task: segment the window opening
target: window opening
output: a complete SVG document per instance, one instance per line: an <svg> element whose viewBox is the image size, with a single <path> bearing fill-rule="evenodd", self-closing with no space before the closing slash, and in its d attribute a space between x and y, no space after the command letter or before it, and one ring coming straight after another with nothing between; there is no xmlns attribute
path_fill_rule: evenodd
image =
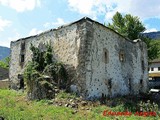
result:
<svg viewBox="0 0 160 120"><path fill-rule="evenodd" d="M154 68L152 66L151 71L154 71Z"/></svg>
<svg viewBox="0 0 160 120"><path fill-rule="evenodd" d="M121 50L119 54L119 58L121 62L124 62L125 60L125 56L124 51Z"/></svg>
<svg viewBox="0 0 160 120"><path fill-rule="evenodd" d="M107 49L105 47L103 50L103 60L106 65L109 61L109 54Z"/></svg>

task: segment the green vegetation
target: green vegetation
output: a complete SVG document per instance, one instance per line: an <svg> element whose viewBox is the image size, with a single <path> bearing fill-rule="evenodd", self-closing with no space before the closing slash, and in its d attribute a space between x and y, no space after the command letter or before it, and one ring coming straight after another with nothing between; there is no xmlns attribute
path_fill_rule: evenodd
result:
<svg viewBox="0 0 160 120"><path fill-rule="evenodd" d="M41 51L43 50L39 49L41 48L35 47L31 44L31 46L30 48L33 54L32 61L28 63L27 67L25 69L24 74L24 78L26 82L27 86L28 93L28 97L31 99L36 99L53 98L54 96L54 86L56 86L59 88L63 87L64 88L66 87L67 79L67 74L65 69L62 63L56 62L58 61L53 60L53 51L51 45L49 44L44 45L44 46L46 50ZM47 79L48 77L50 79ZM47 78L46 77L47 75Z"/></svg>
<svg viewBox="0 0 160 120"><path fill-rule="evenodd" d="M136 120L134 119L141 120L158 120L159 116L157 115L156 117L152 116L153 117L135 116L134 113L134 109L132 112L131 110L132 114L131 116L114 116L116 115L103 116L105 110L113 111L117 112L126 111L128 108L129 112L131 109L129 108L135 108L135 106L133 106L137 103L130 102L132 101L128 98L125 99L125 97L117 98L113 100L108 100L108 104L112 105L113 106L100 105L99 102L94 102L94 104L91 104L84 107L87 108L87 107L91 108L91 110L87 110L81 109L83 107L78 107L78 112L74 114L74 109L72 108L62 106L58 106L54 104L54 99L52 100L29 101L25 98L26 93L19 92L11 90L0 90L0 116L4 117L7 120L81 120L87 120L85 119L92 120L109 120L111 119L116 120L114 119L121 120ZM61 92L56 96L57 101L63 100L69 101L70 98L75 100L76 96L74 95L70 95L69 93ZM114 104L115 100L117 104L115 106Z"/></svg>
<svg viewBox="0 0 160 120"><path fill-rule="evenodd" d="M2 116L7 120L43 120L64 120L67 118L65 117L72 118L73 118L72 111L71 109L65 107L61 107L50 105L47 104L48 101L47 100L43 100L36 102L38 101L27 101L23 93L18 93L15 91L4 90L0 90L0 108L1 108L0 112L0 116Z"/></svg>
<svg viewBox="0 0 160 120"><path fill-rule="evenodd" d="M67 93L64 91L60 91L58 95L57 94L56 98L61 99L61 98L64 99L75 99L77 97L76 94L72 93Z"/></svg>
<svg viewBox="0 0 160 120"><path fill-rule="evenodd" d="M112 20L112 24L110 23L109 22L108 27L114 30L124 36L130 39L130 40L134 40L139 38L144 41L147 45L148 49L148 58L149 60L153 60L153 59L158 58L159 55L160 57L160 50L159 48L160 44L158 44L154 42L150 39L143 36L142 36L141 32L142 34L145 30L146 29L142 23L137 16L133 16L129 14L127 14L124 16L122 16L122 14L118 12L113 16Z"/></svg>
<svg viewBox="0 0 160 120"><path fill-rule="evenodd" d="M112 20L112 24L110 23L108 24L108 28L109 26L112 30L113 29L122 35L132 40L139 38L140 33L143 32L144 32L145 28L144 26L137 16L133 16L129 14L127 14L123 17L121 13L117 12L113 17Z"/></svg>
<svg viewBox="0 0 160 120"><path fill-rule="evenodd" d="M5 58L10 56L10 48L2 46L0 46L0 60L4 59Z"/></svg>
<svg viewBox="0 0 160 120"><path fill-rule="evenodd" d="M52 51L53 52L52 48L49 44L45 45L46 49L46 51L41 51L39 48L35 47L31 44L31 46L30 48L33 54L33 57L31 62L29 62L24 72L24 77L26 81L29 81L33 79L34 80L39 77L42 77L43 75L47 75L51 77L52 77L52 78L58 85L59 87L61 83L62 84L66 83L67 79L67 73L62 63L58 62L54 60L53 59L53 55ZM35 77L37 78L34 78Z"/></svg>
<svg viewBox="0 0 160 120"><path fill-rule="evenodd" d="M160 41L156 40L153 40L149 38L141 36L141 39L147 44L148 56L148 60L150 61L154 59L156 59L160 57Z"/></svg>
<svg viewBox="0 0 160 120"><path fill-rule="evenodd" d="M0 61L0 67L2 68L9 69L9 65L10 59L11 58L7 57L6 58Z"/></svg>
<svg viewBox="0 0 160 120"><path fill-rule="evenodd" d="M156 57L160 59L160 40L152 40L151 44L156 45L157 45L158 49L159 49L158 53L158 57Z"/></svg>

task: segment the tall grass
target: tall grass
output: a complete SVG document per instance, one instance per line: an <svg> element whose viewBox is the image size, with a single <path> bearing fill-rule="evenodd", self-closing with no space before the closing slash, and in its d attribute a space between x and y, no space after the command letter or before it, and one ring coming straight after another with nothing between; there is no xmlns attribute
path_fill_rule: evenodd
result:
<svg viewBox="0 0 160 120"><path fill-rule="evenodd" d="M141 120L157 120L159 119L158 116L154 117L144 117L134 116L134 115L126 117L127 116L103 116L103 111L106 110L110 110L114 111L125 110L123 103L115 107L109 107L105 105L100 105L95 107L91 106L87 106L85 107L90 107L93 109L91 110L81 110L79 107L77 113L73 113L74 109L62 106L56 106L52 104L48 104L51 100L32 101L28 101L25 96L27 95L24 93L11 90L0 90L0 116L4 117L5 119L6 120L109 120L111 119L116 120L136 120L134 119ZM58 95L57 99L61 99L75 98L75 96L73 95L69 96L69 94L63 92Z"/></svg>

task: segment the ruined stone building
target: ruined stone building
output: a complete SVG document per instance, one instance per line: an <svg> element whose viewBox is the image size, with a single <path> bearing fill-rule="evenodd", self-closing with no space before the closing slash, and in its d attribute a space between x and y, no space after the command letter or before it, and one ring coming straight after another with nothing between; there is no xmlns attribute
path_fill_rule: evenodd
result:
<svg viewBox="0 0 160 120"><path fill-rule="evenodd" d="M86 98L101 97L103 94L107 96L113 97L118 95L137 94L141 92L146 92L148 89L148 72L147 49L146 44L140 40L136 40L132 41L126 38L109 28L95 21L85 17L77 21L67 25L59 27L56 29L52 29L37 35L24 38L11 42L11 51L10 74L11 87L14 88L19 84L17 75L23 74L23 72L27 62L31 60L32 56L30 49L31 42L34 46L38 47L38 46L43 48L42 45L43 44L50 41L54 51L53 50L54 57L58 60L63 62L67 67L68 72L70 77L79 90L80 94Z"/></svg>

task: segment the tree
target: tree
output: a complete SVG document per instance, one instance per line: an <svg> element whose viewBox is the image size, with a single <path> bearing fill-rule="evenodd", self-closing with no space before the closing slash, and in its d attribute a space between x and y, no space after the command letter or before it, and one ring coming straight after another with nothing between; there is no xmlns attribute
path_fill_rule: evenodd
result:
<svg viewBox="0 0 160 120"><path fill-rule="evenodd" d="M112 23L110 23L109 22L108 27L114 30L125 37L131 39L129 40L134 40L139 38L144 41L147 45L148 49L148 59L151 60L152 60L158 57L159 51L160 51L157 44L153 42L152 41L151 39L147 38L141 34L146 30L146 29L143 24L139 19L139 17L130 15L131 14L127 14L124 16L122 16L122 14L118 12L115 12L117 13L113 16L112 21Z"/></svg>
<svg viewBox="0 0 160 120"><path fill-rule="evenodd" d="M9 69L9 67L10 57L8 57L4 58L4 59L0 61L0 67L7 69Z"/></svg>
<svg viewBox="0 0 160 120"><path fill-rule="evenodd" d="M160 54L160 47L159 49L160 43L156 42L154 41L156 40L153 40L147 37L141 36L140 35L140 39L142 39L147 45L148 55L148 59L151 60L158 58Z"/></svg>

